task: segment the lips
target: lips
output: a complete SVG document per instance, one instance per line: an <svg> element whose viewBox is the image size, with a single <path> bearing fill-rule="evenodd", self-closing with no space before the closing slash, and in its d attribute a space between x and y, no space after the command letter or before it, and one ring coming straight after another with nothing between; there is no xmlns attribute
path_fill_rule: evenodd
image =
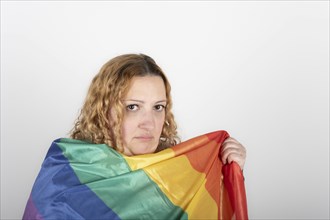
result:
<svg viewBox="0 0 330 220"><path fill-rule="evenodd" d="M136 136L135 139L143 141L149 141L153 139L153 136L147 135L143 135L139 136Z"/></svg>

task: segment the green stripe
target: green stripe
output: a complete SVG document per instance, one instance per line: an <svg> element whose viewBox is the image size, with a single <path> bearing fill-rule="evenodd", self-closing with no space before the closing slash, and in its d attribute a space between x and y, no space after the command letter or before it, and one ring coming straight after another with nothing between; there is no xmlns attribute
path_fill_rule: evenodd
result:
<svg viewBox="0 0 330 220"><path fill-rule="evenodd" d="M150 179L148 175L142 170L131 171L125 159L116 151L104 144L93 144L71 139L62 139L58 144L69 161L71 166L81 182L86 184L96 195L122 219L188 219L187 214L179 207L174 205L160 189L158 185Z"/></svg>

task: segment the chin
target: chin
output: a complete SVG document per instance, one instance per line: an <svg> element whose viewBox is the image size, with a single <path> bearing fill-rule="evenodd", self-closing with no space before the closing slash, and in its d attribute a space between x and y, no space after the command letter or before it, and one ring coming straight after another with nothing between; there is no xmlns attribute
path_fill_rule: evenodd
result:
<svg viewBox="0 0 330 220"><path fill-rule="evenodd" d="M157 147L156 145L156 147L154 146L150 147L146 146L148 147L144 146L139 146L134 148L137 149L133 151L134 155L138 155L147 154L154 153L156 151Z"/></svg>

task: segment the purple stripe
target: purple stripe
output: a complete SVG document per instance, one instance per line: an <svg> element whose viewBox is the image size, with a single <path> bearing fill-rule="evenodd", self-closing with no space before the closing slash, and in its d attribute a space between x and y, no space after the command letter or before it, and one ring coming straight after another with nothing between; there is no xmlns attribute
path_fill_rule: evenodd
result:
<svg viewBox="0 0 330 220"><path fill-rule="evenodd" d="M42 216L41 216L36 207L32 199L31 194L30 196L27 203L24 214L22 218L23 220L28 219L30 219L43 220Z"/></svg>

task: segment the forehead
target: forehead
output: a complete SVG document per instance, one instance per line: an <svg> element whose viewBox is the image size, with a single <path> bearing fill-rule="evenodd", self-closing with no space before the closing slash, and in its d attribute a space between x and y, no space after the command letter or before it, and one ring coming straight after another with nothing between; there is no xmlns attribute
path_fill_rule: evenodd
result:
<svg viewBox="0 0 330 220"><path fill-rule="evenodd" d="M138 96L143 97L148 97L152 96L162 98L166 98L166 92L165 85L163 79L159 76L144 76L142 77L133 77L130 82L126 95L126 97L130 97L130 98Z"/></svg>

